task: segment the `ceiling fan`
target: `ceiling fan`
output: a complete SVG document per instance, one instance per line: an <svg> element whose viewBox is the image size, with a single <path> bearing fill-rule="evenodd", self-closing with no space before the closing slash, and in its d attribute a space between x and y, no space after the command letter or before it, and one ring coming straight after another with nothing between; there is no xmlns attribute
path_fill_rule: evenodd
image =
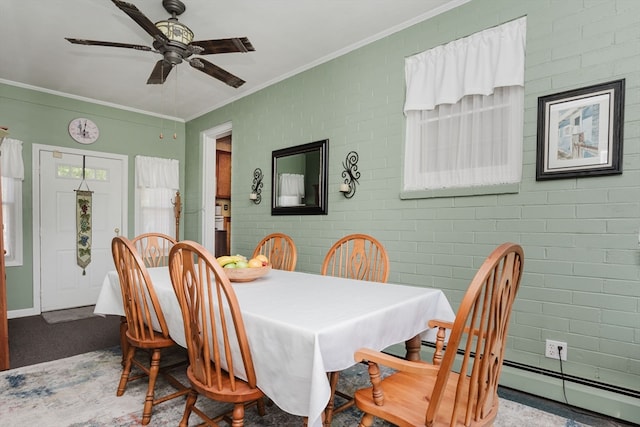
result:
<svg viewBox="0 0 640 427"><path fill-rule="evenodd" d="M244 53L255 50L247 37L193 41L194 34L189 28L178 21L177 16L181 14L186 10L186 6L179 0L162 0L163 7L171 14L170 18L154 23L147 18L135 5L119 0L111 0L114 4L131 18L153 38L152 47L142 45L81 39L71 38L65 38L70 42L76 44L115 47L155 52L160 54L164 57L157 62L146 84L160 84L164 83L172 68L184 60L194 68L235 88L240 87L245 81L223 69L202 58L196 57L191 58L192 55L202 55L239 52Z"/></svg>

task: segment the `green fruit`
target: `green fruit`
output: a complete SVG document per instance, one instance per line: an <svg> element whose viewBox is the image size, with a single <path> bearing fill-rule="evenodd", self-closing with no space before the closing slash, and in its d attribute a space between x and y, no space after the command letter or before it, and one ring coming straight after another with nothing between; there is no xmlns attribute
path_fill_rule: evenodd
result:
<svg viewBox="0 0 640 427"><path fill-rule="evenodd" d="M232 263L234 262L225 264L223 268L228 268L230 269L237 268L236 263Z"/></svg>
<svg viewBox="0 0 640 427"><path fill-rule="evenodd" d="M248 262L244 261L239 261L235 263L236 268L248 268Z"/></svg>

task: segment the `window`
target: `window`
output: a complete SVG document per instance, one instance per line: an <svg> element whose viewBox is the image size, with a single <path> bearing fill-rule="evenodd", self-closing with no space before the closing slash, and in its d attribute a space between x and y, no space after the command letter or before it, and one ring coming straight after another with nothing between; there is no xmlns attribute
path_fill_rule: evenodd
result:
<svg viewBox="0 0 640 427"><path fill-rule="evenodd" d="M58 178L67 178L76 180L80 179L106 182L109 181L109 171L106 169L100 169L59 164L56 173Z"/></svg>
<svg viewBox="0 0 640 427"><path fill-rule="evenodd" d="M406 125L404 191L432 190L516 183L520 182L522 166L522 143L524 86L524 52L526 17L513 21L407 58L405 65L407 88L405 107Z"/></svg>
<svg viewBox="0 0 640 427"><path fill-rule="evenodd" d="M2 180L2 210L4 226L3 233L3 240L5 252L5 266L20 266L23 262L22 205L22 181L24 178L24 168L22 156L22 142L14 139L4 138L0 147L0 153Z"/></svg>
<svg viewBox="0 0 640 427"><path fill-rule="evenodd" d="M135 193L136 201L136 234L151 232L160 232L171 236L175 236L175 221L174 210L172 202L175 198L176 192L179 188L179 164L178 160L140 156L136 156L136 189Z"/></svg>

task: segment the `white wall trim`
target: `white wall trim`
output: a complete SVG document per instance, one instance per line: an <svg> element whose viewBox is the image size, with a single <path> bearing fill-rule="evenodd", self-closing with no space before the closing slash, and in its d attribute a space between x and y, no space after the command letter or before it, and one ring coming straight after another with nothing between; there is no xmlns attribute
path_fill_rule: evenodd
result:
<svg viewBox="0 0 640 427"><path fill-rule="evenodd" d="M215 255L215 214L216 192L216 141L219 137L224 136L230 133L232 129L232 123L228 122L201 132L200 137L201 141L202 161L201 167L203 183L202 190L202 202L201 213L202 211L201 226L202 234L201 239L205 248Z"/></svg>
<svg viewBox="0 0 640 427"><path fill-rule="evenodd" d="M502 386L517 390L572 406L584 409L627 421L636 422L640 417L640 401L632 397L617 393L565 380L565 388L568 402L565 402L562 387L562 380L544 375L509 366L503 366L502 374L499 383ZM595 407L594 402L598 402Z"/></svg>
<svg viewBox="0 0 640 427"><path fill-rule="evenodd" d="M7 312L7 318L9 319L25 317L31 316L38 315L40 314L40 310L35 308L29 308L27 309L11 310Z"/></svg>
<svg viewBox="0 0 640 427"><path fill-rule="evenodd" d="M139 109L124 105L104 101L85 97L40 87L19 82L2 79L0 77L0 83L25 89L32 90L53 95L80 101L108 107L156 117L179 122L185 123L185 119Z"/></svg>

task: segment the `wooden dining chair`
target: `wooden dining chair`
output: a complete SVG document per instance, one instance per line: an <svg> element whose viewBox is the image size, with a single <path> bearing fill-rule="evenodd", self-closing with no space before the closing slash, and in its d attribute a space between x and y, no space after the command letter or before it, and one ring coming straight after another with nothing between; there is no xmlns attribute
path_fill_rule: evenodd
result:
<svg viewBox="0 0 640 427"><path fill-rule="evenodd" d="M171 247L176 243L176 239L168 235L157 232L150 232L141 234L131 239L131 241L143 260L147 268L164 266L168 266L168 257Z"/></svg>
<svg viewBox="0 0 640 427"><path fill-rule="evenodd" d="M150 422L153 406L171 399L187 394L189 390L171 375L169 371L184 363L184 361L161 367L161 351L177 345L170 337L168 328L146 268L140 256L131 242L126 237L118 236L112 239L112 253L114 262L119 278L126 320L126 329L125 336L128 343L122 372L117 391L117 396L123 395L128 383L143 377L148 377L148 386L143 409L142 424L146 425ZM160 373L178 390L170 394L162 397L155 397L155 384ZM136 350L143 350L151 354L147 363L141 361L136 358ZM133 375L131 369L135 365L144 373Z"/></svg>
<svg viewBox="0 0 640 427"><path fill-rule="evenodd" d="M486 259L473 278L461 303L453 323L434 320L429 322L429 328L439 328L433 364L403 360L374 350L362 349L355 353L355 360L368 362L372 387L355 391L356 406L364 413L359 427L371 427L376 416L398 426L469 427L491 426L497 414L499 402L497 391L503 360L511 311L521 279L524 257L522 248L518 244L504 243L495 249ZM380 374L379 363L397 371L382 380ZM446 329L451 332L443 355Z"/></svg>
<svg viewBox="0 0 640 427"><path fill-rule="evenodd" d="M364 234L352 234L343 237L333 244L325 256L321 270L321 274L339 277L380 282L386 282L389 274L389 263L387 254L385 248L378 240L371 236Z"/></svg>
<svg viewBox="0 0 640 427"><path fill-rule="evenodd" d="M252 257L253 258L260 254L264 255L268 258L272 268L294 272L297 260L297 248L292 238L286 234L280 233L273 233L266 236L259 242L254 251Z"/></svg>
<svg viewBox="0 0 640 427"><path fill-rule="evenodd" d="M352 234L343 237L334 243L325 256L320 274L354 279L381 282L386 283L389 273L389 265L388 256L384 247L379 241L370 235L362 234ZM354 400L352 396L337 389L337 384L339 380L339 371L329 373L331 396L325 412L325 426L330 426L334 414L341 412L354 405ZM340 405L335 406L335 395L340 397L346 401Z"/></svg>
<svg viewBox="0 0 640 427"><path fill-rule="evenodd" d="M231 283L213 256L200 244L190 241L183 241L175 244L170 253L169 269L172 283L181 309L189 358L187 376L191 384L191 390L188 396L183 417L180 423L181 427L187 427L191 411L200 416L208 426L218 426L217 422L228 415L222 414L212 418L195 406L198 394L217 401L233 403L231 426L243 426L245 406L257 402L259 415L264 415L263 393L258 387L251 353L239 305ZM247 380L240 379L237 375L243 371Z"/></svg>

